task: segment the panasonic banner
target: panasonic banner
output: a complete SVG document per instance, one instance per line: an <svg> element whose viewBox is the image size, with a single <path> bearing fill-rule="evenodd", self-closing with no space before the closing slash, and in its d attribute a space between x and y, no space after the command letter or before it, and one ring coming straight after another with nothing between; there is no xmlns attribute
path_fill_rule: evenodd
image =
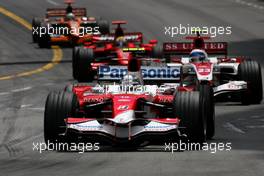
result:
<svg viewBox="0 0 264 176"><path fill-rule="evenodd" d="M179 80L180 78L180 67L171 66L155 67L147 66L143 66L142 65L141 70L143 77L144 80ZM115 66L103 65L105 66L100 66L98 71L99 79L100 80L119 80L123 78L127 73L127 67L125 66Z"/></svg>

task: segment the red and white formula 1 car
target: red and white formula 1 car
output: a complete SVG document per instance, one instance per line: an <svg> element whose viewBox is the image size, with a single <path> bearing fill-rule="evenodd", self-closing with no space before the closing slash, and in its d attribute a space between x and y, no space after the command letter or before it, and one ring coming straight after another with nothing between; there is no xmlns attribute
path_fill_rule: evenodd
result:
<svg viewBox="0 0 264 176"><path fill-rule="evenodd" d="M73 78L78 80L80 82L84 82L93 81L96 74L99 66L106 65L127 65L129 58L136 56L137 58L141 57L146 57L161 58L162 56L163 50L162 46L157 44L157 40L150 40L149 43L143 43L143 34L140 32L124 32L124 30L121 26L122 24L126 24L126 21L113 21L112 24L117 25L115 32L107 35L95 35L92 37L92 41L84 43L84 46L79 46L74 48L73 51L72 62Z"/></svg>
<svg viewBox="0 0 264 176"><path fill-rule="evenodd" d="M207 130L214 128L214 121L210 120L209 114L210 108L206 106L206 100L203 94L198 91L178 91L178 86L170 84L165 84L159 88L157 85L143 85L144 79L157 79L170 78L174 80L173 74L175 75L180 73L180 68L176 67L170 67L168 72L160 75L157 74L158 70L169 68L145 68L145 76L143 77L141 71L138 66L138 60L130 59L127 71L121 79L120 84L102 85L91 86L86 84L76 84L67 86L64 91L50 93L46 101L44 121L44 134L46 142L53 142L70 139L71 141L80 140L85 140L118 145L120 144L139 145L147 141L151 144L155 144L168 141L175 141L182 137L187 135L188 139L193 142L202 142L213 135L211 130ZM105 75L109 78L109 73ZM118 75L111 75L113 77Z"/></svg>
<svg viewBox="0 0 264 176"><path fill-rule="evenodd" d="M242 57L227 57L227 42L204 42L205 39L209 39L211 37L201 37L198 32L197 37L186 37L191 40L192 38L193 42L177 43L164 43L164 52L171 60L170 65L178 66L182 66L182 82L186 87L186 89L195 89L197 83L210 84L213 88L215 98L222 101L232 100L233 101L240 101L244 104L256 104L261 103L263 95L262 81L261 66L255 61L250 59L246 59ZM188 54L188 56L183 56Z"/></svg>
<svg viewBox="0 0 264 176"><path fill-rule="evenodd" d="M80 8L72 7L73 0L65 0L65 3L69 5L65 8L51 8L47 9L45 18L33 18L32 23L32 34L33 42L38 43L39 47L43 48L44 47L48 47L52 44L67 44L76 45L81 44L90 39L93 34L101 34L99 33L105 34L109 33L109 25L108 21L93 17L87 17L86 8Z"/></svg>

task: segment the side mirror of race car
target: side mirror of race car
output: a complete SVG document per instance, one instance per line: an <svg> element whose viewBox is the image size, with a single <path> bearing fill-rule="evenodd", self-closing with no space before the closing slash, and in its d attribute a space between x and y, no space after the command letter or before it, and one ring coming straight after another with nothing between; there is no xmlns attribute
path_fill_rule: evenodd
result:
<svg viewBox="0 0 264 176"><path fill-rule="evenodd" d="M153 45L158 43L159 42L155 39L153 39L149 41L150 44L154 44Z"/></svg>

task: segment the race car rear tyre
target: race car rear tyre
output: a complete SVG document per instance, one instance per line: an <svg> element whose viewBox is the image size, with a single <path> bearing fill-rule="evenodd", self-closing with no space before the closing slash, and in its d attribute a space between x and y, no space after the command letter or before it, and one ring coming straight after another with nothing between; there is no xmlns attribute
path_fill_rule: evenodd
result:
<svg viewBox="0 0 264 176"><path fill-rule="evenodd" d="M263 89L262 80L261 67L258 62L257 62L253 60L248 60L241 63L238 68L238 74L239 80L246 81L248 84L248 91L243 93L242 94L241 100L242 104L260 104L262 100L263 96Z"/></svg>
<svg viewBox="0 0 264 176"><path fill-rule="evenodd" d="M163 47L161 45L157 44L157 45L153 47L152 52L152 53L151 57L156 58L163 58L164 56Z"/></svg>
<svg viewBox="0 0 264 176"><path fill-rule="evenodd" d="M206 110L205 112L207 129L206 130L207 134L206 132L207 139L211 139L214 136L215 132L215 112L214 99L214 95L213 90L211 86L207 84L200 84L199 86L199 90L201 98L204 98Z"/></svg>
<svg viewBox="0 0 264 176"><path fill-rule="evenodd" d="M77 79L77 73L78 75L77 70L78 70L76 61L77 59L77 55L79 51L80 47L75 47L73 48L72 57L72 75L74 79Z"/></svg>
<svg viewBox="0 0 264 176"><path fill-rule="evenodd" d="M174 109L175 117L179 117L181 120L179 125L182 127L180 132L187 135L188 138L190 142L194 142L201 143L205 141L206 139L206 120L204 116L205 107L205 103L203 99L198 91L195 91L191 92L178 92L175 94L174 101Z"/></svg>
<svg viewBox="0 0 264 176"><path fill-rule="evenodd" d="M50 48L51 44L50 40L50 36L49 34L47 25L45 23L41 23L41 29L46 29L45 32L45 34L41 34L43 35L39 36L38 41L37 41L40 48Z"/></svg>
<svg viewBox="0 0 264 176"><path fill-rule="evenodd" d="M74 93L70 92L60 91L62 92L52 92L48 95L45 106L44 121L44 137L46 144L62 142L66 139L61 136L65 131L66 129L66 125L64 119L70 116L74 116L76 114L76 110L79 106L77 97Z"/></svg>
<svg viewBox="0 0 264 176"><path fill-rule="evenodd" d="M80 82L90 82L94 80L94 72L93 72L91 64L94 58L94 54L93 49L87 48L79 48L79 52L77 52L76 62L76 66L73 71L74 72L76 73L76 79Z"/></svg>
<svg viewBox="0 0 264 176"><path fill-rule="evenodd" d="M99 32L104 35L111 33L110 32L110 26L108 21L104 20L99 20L97 23L99 28Z"/></svg>
<svg viewBox="0 0 264 176"><path fill-rule="evenodd" d="M34 43L37 43L39 38L39 34L38 33L40 29L41 25L41 20L38 18L34 17L32 21L32 39Z"/></svg>

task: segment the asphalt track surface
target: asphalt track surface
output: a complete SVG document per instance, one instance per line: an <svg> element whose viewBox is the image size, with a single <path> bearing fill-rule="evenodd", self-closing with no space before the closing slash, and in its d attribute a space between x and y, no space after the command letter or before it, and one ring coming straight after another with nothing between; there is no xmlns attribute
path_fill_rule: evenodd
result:
<svg viewBox="0 0 264 176"><path fill-rule="evenodd" d="M71 77L71 49L63 49L62 62L48 70L22 77L0 81L0 175L6 176L11 175L111 175L191 175L200 176L211 175L264 176L264 104L258 105L242 106L236 103L221 103L216 106L216 134L212 142L232 142L232 151L218 151L213 154L207 151L164 152L164 146L156 147L149 147L136 151L124 151L108 150L97 152L86 152L82 154L75 152L55 152L47 151L41 153L32 150L32 142L43 142L43 116L45 99L49 91L62 89L67 84L73 81ZM264 15L263 2L253 0L249 1L224 0L220 1L214 0L190 0L183 1L179 0L136 0L130 1L126 0L107 0L85 1L79 0L77 5L87 7L89 15L101 16L109 20L120 19L128 20L127 30L144 32L147 40L155 38L161 41L179 40L181 35L174 39L164 35L164 25L176 26L180 23L185 24L211 26L232 26L232 35L220 37L215 40L230 42L230 55L243 55L250 56L258 60L263 67L264 43ZM0 77L6 76L37 69L50 62L53 57L53 51L49 49L39 49L36 44L31 43L31 36L30 31L5 15L0 14ZM1 0L0 6L30 22L33 16L42 16L47 7L55 7L63 4L63 0L11 0L5 1Z"/></svg>

